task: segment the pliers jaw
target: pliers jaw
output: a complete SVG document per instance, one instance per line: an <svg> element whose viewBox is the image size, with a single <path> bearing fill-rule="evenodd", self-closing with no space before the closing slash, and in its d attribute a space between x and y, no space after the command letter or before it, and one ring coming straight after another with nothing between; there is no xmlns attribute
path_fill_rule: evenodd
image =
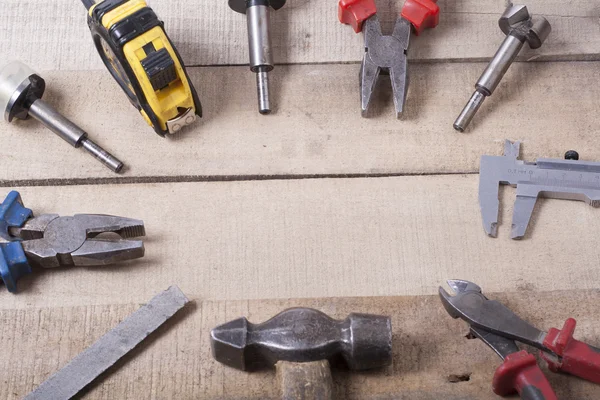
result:
<svg viewBox="0 0 600 400"><path fill-rule="evenodd" d="M439 22L439 8L436 3L437 0L405 0L401 15L397 20L392 35L383 35L381 29L374 0L340 0L338 17L341 23L351 25L356 32L364 31L365 41L365 53L361 67L360 78L362 116L367 118L369 106L375 90L379 76L383 73L388 74L391 79L397 119L402 117L406 102L408 87L408 69L407 56L411 33L418 35L426 28L434 28Z"/></svg>
<svg viewBox="0 0 600 400"><path fill-rule="evenodd" d="M471 282L462 280L448 280L447 283L454 293L455 296L450 295L443 287L439 287L439 295L444 307L450 316L456 319L460 318L468 321L468 317L457 304L460 300L462 295L469 292L481 294L481 298L485 299L479 286Z"/></svg>
<svg viewBox="0 0 600 400"><path fill-rule="evenodd" d="M471 333L483 341L497 353L504 361L494 376L493 387L496 394L504 396L517 392L524 398L558 399L538 365L535 357L525 351L519 351L515 340L541 350L541 356L553 372L564 372L600 384L600 349L577 340L573 336L576 325L576 320L569 318L561 330L553 328L546 333L529 324L499 302L487 299L483 294L480 287L468 281L452 280L447 283L457 295L452 296L440 287L439 294L445 308L452 317L464 319L470 326ZM538 393L537 397L531 394Z"/></svg>
<svg viewBox="0 0 600 400"><path fill-rule="evenodd" d="M484 296L480 287L472 282L461 280L452 280L447 283L457 295L452 296L440 287L439 292L441 300L447 312L454 318L459 318L467 322L470 326L542 349L542 344L544 333L524 321L511 310L498 301L488 299Z"/></svg>
<svg viewBox="0 0 600 400"><path fill-rule="evenodd" d="M45 214L34 218L32 211L24 207L18 192L12 191L0 205L0 277L9 291L13 293L17 291L17 281L22 277L32 272L30 263L46 268L52 268L60 266L100 266L144 257L144 243L140 240L126 240L146 235L143 221L134 219L104 215L83 214L70 217L61 217L55 214Z"/></svg>
<svg viewBox="0 0 600 400"><path fill-rule="evenodd" d="M408 69L407 55L412 27L410 23L403 18L398 18L392 36L383 36L378 16L374 15L364 22L363 30L365 39L365 53L361 67L360 80L362 103L362 117L368 117L368 110L375 91L380 74L386 74L390 76L397 119L401 119L405 107L408 88Z"/></svg>
<svg viewBox="0 0 600 400"><path fill-rule="evenodd" d="M45 268L53 268L63 266L100 266L144 257L144 243L140 240L125 240L145 235L145 231L143 221L115 216L82 214L71 217L64 217L48 214L29 220L19 231L19 237L23 240L22 245L29 259L35 264ZM100 234L116 234L118 238L98 237Z"/></svg>

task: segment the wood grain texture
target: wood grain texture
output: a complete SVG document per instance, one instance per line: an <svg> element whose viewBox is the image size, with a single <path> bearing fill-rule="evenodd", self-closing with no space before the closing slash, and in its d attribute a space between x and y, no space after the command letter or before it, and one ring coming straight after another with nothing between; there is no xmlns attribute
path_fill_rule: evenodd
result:
<svg viewBox="0 0 600 400"><path fill-rule="evenodd" d="M298 363L300 362L279 361L275 366L277 378L281 393L281 400L333 400L334 396L334 392L333 381L331 373L332 369L328 360L319 360L321 361L308 362Z"/></svg>
<svg viewBox="0 0 600 400"><path fill-rule="evenodd" d="M186 293L198 303L187 307L106 374L86 392L85 399L217 399L221 400L276 399L280 396L275 371L269 370L251 374L229 368L217 363L210 354L209 330L220 324L245 315L251 322L261 322L290 307L299 306L316 308L338 319L344 318L351 312L373 313L391 316L394 333L394 356L392 365L384 369L362 372L350 372L342 365L335 365L332 372L337 399L456 400L498 400L491 390L491 379L501 360L480 341L466 339L467 326L464 322L450 318L444 310L437 296L237 301L201 301L202 293ZM137 308L139 304L122 303L100 306L67 306L58 308L48 307L0 311L0 344L4 350L0 360L0 398L9 400L22 397ZM600 343L599 311L600 291L519 292L503 294L485 293L491 297L504 303L529 322L542 328L561 327L565 319L572 316L578 319L577 338L593 344ZM542 367L560 399L592 400L599 398L599 386L569 376L550 373L541 361Z"/></svg>
<svg viewBox="0 0 600 400"><path fill-rule="evenodd" d="M592 289L600 286L600 249L597 245L597 233L600 229L599 211L580 202L541 200L534 214L528 235L522 242L509 240L515 190L503 189L501 221L497 240L487 237L483 230L477 198L478 176L467 176L292 180L249 182L116 185L22 188L21 193L25 204L37 213L57 213L64 216L85 212L110 214L142 219L146 225L146 258L129 263L105 267L40 270L18 282L21 294L14 295L0 289L0 309L53 307L143 302L170 284L178 284L184 292L221 300L304 297L423 295L436 293L438 285L448 279L457 278L476 281L488 290L499 291L516 290Z"/></svg>
<svg viewBox="0 0 600 400"><path fill-rule="evenodd" d="M4 0L0 21L0 59L19 58L36 68L73 70L104 69L95 50L87 27L84 7L76 0L59 0L43 3L36 0ZM230 10L226 1L209 2L202 0L179 1L151 0L150 4L165 23L169 34L181 53L186 65L242 65L248 63L247 35L245 17ZM356 62L362 58L363 38L338 22L336 0L290 0L284 8L272 14L272 36L276 63L315 63ZM441 16L440 26L412 41L410 57L414 60L437 61L490 59L504 38L496 22L506 7L506 0L440 0ZM546 44L539 50L525 50L520 59L569 60L598 60L600 52L600 7L595 0L575 0L567 2L555 0L531 0L526 3L532 13L546 16L552 25L553 31ZM378 9L385 28L390 29L403 4L404 0L377 0Z"/></svg>
<svg viewBox="0 0 600 400"><path fill-rule="evenodd" d="M400 174L477 172L481 154L502 154L504 139L518 139L524 141L523 156L532 161L539 156L561 158L565 151L574 148L587 160L600 160L600 148L597 143L600 127L597 122L600 106L600 64L596 62L515 64L493 97L488 99L476 117L471 130L464 134L455 132L451 125L473 91L474 83L484 67L481 63L451 64L418 64L411 67L411 82L405 121L395 120L389 82L383 81L369 119L361 118L357 80L358 65L288 66L275 71L273 85L277 114L266 117L256 112L255 81L242 67L192 69L192 77L200 90L206 117L195 126L173 138L163 140L152 131L107 74L89 75L84 72L54 72L46 74L49 90L47 100L88 130L91 137L123 160L129 168L124 177L132 181L194 180L293 175ZM72 148L35 121L17 121L10 125L3 124L0 139L0 184L5 186L43 184L50 179L77 180L81 183L93 183L95 178L113 178L118 177L83 151Z"/></svg>
<svg viewBox="0 0 600 400"><path fill-rule="evenodd" d="M0 15L0 60L19 58L43 73L49 87L46 98L90 133L90 137L124 160L130 168L118 178L82 151L73 149L33 120L0 126L0 198L18 185L26 205L38 213L104 213L144 219L147 230L145 259L103 268L40 270L19 282L20 295L11 295L0 286L0 399L20 399L160 290L177 283L188 296L198 300L87 391L88 399L276 399L278 392L274 370L250 375L223 367L210 357L208 330L243 315L258 323L291 306L312 306L340 319L353 311L389 314L395 322L395 364L386 370L356 374L338 368L332 374L339 399L461 400L496 399L489 387L499 359L479 341L465 340L466 326L447 317L434 293L447 278L469 278L491 292L519 292L495 296L541 328L558 327L571 315L579 320L577 338L600 344L598 210L577 202L540 200L528 235L522 243L509 240L514 190L503 190L500 238L492 240L484 235L477 200L478 175L457 175L477 172L481 154L501 154L504 138L523 140L523 158L560 157L567 149L578 149L583 159L600 161L598 116L600 108L600 28L600 6L596 0L529 0L530 12L547 16L554 30L541 50L524 50L519 60L568 61L515 63L493 97L487 100L468 134L455 133L451 125L473 90L473 85L503 38L496 21L506 6L506 0L439 0L442 11L440 27L411 40L411 83L405 121L395 121L389 83L381 84L370 120L360 117L357 77L364 39L337 21L335 0L292 0L272 16L275 59L281 65L272 73L275 114L267 118L257 114L254 76L248 71L245 17L230 11L225 2L150 0L182 54L202 99L206 117L197 126L174 138L160 139L144 122L103 67L89 36L83 6L76 0L3 0ZM600 398L598 387L567 376L548 374L561 399L590 400ZM390 29L404 0L376 0L385 29ZM275 179L347 175L372 176L368 179ZM312 299L320 297L413 295L419 297ZM433 176L373 177L373 175L450 174Z"/></svg>

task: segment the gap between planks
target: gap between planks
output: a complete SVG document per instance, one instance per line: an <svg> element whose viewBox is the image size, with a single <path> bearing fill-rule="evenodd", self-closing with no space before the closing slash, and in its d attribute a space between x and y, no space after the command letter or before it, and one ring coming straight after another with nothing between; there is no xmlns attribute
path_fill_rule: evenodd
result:
<svg viewBox="0 0 600 400"><path fill-rule="evenodd" d="M89 132L93 139L123 160L130 169L121 177L224 177L337 176L384 174L430 174L478 171L480 157L485 154L502 154L504 139L522 140L523 158L530 161L538 157L561 158L568 149L578 149L583 159L599 160L600 152L596 142L599 88L588 83L600 79L598 63L535 63L513 65L498 91L478 114L469 133L457 135L451 124L473 91L474 80L481 72L482 64L423 64L411 69L411 83L405 119L399 122L393 116L390 84L384 80L374 102L371 119L361 118L356 65L278 67L273 74L274 94L279 111L266 118L257 114L255 81L246 68L193 68L190 73L201 94L206 117L187 131L166 140L155 136L107 73L89 75L84 72L47 72L49 89L47 100ZM0 137L0 159L5 167L0 172L0 182L15 182L97 179L113 179L119 177L81 151L70 148L40 124L33 121L19 121L3 127Z"/></svg>
<svg viewBox="0 0 600 400"><path fill-rule="evenodd" d="M170 183L202 183L268 181L293 180L322 179L349 179L372 178L387 178L421 176L445 176L468 175L478 175L478 172L449 172L447 173L400 173L346 174L318 174L296 175L251 175L213 176L175 176L127 177L103 178L58 179L24 180L10 180L0 181L0 187L38 187L71 186L112 185Z"/></svg>

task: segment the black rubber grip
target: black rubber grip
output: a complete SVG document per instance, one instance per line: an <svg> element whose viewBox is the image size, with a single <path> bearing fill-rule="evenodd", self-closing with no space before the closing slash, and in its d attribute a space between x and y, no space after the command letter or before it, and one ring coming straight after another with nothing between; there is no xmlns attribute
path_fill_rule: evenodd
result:
<svg viewBox="0 0 600 400"><path fill-rule="evenodd" d="M82 0L83 5L85 6L87 10L88 10L97 3L95 3L95 0L94 0Z"/></svg>

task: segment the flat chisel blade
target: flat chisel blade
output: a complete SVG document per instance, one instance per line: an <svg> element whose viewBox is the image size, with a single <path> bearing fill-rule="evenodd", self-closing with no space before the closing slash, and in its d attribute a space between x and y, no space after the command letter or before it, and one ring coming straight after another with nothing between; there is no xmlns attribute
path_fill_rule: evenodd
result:
<svg viewBox="0 0 600 400"><path fill-rule="evenodd" d="M157 295L147 303L77 356L68 364L45 381L36 389L23 399L27 400L66 400L73 397L135 347L176 313L189 301L177 286L172 286L167 290Z"/></svg>

